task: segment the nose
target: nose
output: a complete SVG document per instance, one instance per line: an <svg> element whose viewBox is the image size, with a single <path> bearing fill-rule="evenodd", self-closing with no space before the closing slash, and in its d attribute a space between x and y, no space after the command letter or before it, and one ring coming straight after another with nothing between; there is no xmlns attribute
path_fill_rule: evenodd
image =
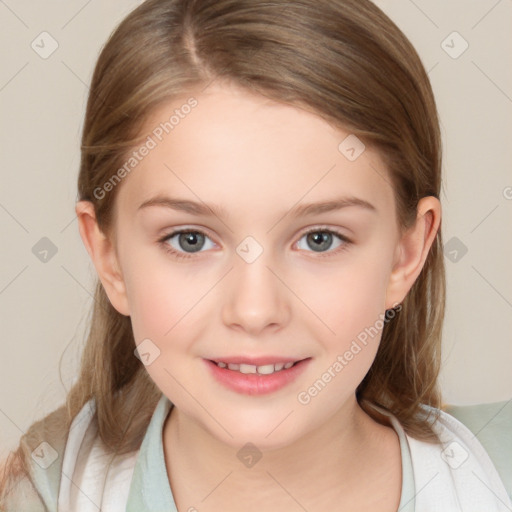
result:
<svg viewBox="0 0 512 512"><path fill-rule="evenodd" d="M233 270L226 281L223 293L222 320L229 327L243 331L252 336L257 336L266 330L278 330L286 325L290 317L290 292L283 282L279 271L266 256L265 250L254 262L248 263L237 256L235 262Z"/></svg>

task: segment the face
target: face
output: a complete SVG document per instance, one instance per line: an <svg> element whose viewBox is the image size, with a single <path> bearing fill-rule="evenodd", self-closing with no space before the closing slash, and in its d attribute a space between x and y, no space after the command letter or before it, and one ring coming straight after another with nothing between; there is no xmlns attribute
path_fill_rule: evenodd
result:
<svg viewBox="0 0 512 512"><path fill-rule="evenodd" d="M385 311L403 298L390 293L389 282L398 251L399 236L393 192L380 156L368 147L354 160L361 147L342 142L351 133L336 129L313 113L256 96L230 85L215 85L193 96L198 101L193 108L183 108L188 96L161 107L147 122L145 133L148 150L119 186L116 202L116 249L126 295L126 311L131 317L136 343L141 346L150 376L183 416L229 445L239 446L249 440L261 448L284 446L330 421L354 398L355 390L372 364L380 341ZM161 128L177 108L181 113L168 133ZM305 209L305 205L338 202L338 208L321 207ZM237 363L249 366L221 368L211 361ZM269 364L299 361L289 369Z"/></svg>

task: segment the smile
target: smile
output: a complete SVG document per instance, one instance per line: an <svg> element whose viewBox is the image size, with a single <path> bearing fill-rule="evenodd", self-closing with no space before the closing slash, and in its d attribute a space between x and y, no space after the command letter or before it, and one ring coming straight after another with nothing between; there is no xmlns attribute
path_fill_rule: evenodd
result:
<svg viewBox="0 0 512 512"><path fill-rule="evenodd" d="M276 392L292 384L305 370L312 359L311 357L301 360L272 363L265 361L260 361L266 363L257 365L245 362L221 361L217 361L206 359L203 360L207 366L213 379L222 386L240 394L251 395L262 395Z"/></svg>

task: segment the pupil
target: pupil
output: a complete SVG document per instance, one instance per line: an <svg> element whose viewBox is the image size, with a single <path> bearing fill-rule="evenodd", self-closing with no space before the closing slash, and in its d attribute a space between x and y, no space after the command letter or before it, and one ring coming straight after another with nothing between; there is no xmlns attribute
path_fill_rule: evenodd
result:
<svg viewBox="0 0 512 512"><path fill-rule="evenodd" d="M181 234L180 241L180 243L184 241L185 249L187 244L189 244L193 250L193 252L194 252L200 249L200 239L202 235L199 233L187 233L185 234Z"/></svg>
<svg viewBox="0 0 512 512"><path fill-rule="evenodd" d="M328 249L330 245L331 234L326 232L317 232L309 235L310 240L314 241L312 248L318 252L322 249Z"/></svg>

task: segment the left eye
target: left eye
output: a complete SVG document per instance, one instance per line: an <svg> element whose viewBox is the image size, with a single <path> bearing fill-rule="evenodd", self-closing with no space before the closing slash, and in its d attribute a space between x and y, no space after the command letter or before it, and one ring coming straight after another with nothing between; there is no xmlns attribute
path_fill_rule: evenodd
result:
<svg viewBox="0 0 512 512"><path fill-rule="evenodd" d="M340 241L338 245L334 249L347 245L350 241L342 234L328 229L319 229L317 228L304 233L299 241L305 238L310 247L312 247L314 252L327 252L322 249L327 249L331 248L334 238L338 238ZM331 251L332 252L338 252L335 250Z"/></svg>

